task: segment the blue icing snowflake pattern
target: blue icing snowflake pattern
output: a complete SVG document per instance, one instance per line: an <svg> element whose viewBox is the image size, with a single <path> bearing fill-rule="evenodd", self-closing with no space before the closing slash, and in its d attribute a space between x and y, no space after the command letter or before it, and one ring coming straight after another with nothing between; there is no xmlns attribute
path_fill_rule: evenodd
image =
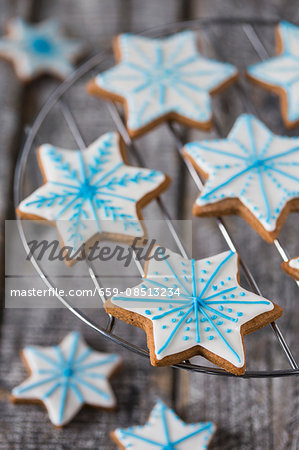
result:
<svg viewBox="0 0 299 450"><path fill-rule="evenodd" d="M217 209L217 202L227 199L238 198L248 209L267 232L274 232L277 226L277 222L287 202L299 196L299 179L298 175L299 159L299 138L284 137L275 135L260 121L253 116L245 114L240 116L226 139L211 140L189 143L184 148L184 152L191 157L193 161L207 173L209 177L196 203L198 207L198 215L204 205L214 205Z"/></svg>
<svg viewBox="0 0 299 450"><path fill-rule="evenodd" d="M126 310L142 315L152 322L155 347L155 354L154 358L158 361L168 356L193 348L198 344L224 359L234 366L240 368L244 366L245 360L240 329L242 325L259 315L273 309L273 304L268 300L245 290L238 284L237 277L238 267L236 254L232 252L226 252L203 261L187 260L166 249L167 258L160 261L149 261L147 277L143 279L143 284L147 284L148 290L160 287L161 291L174 288L175 284L180 291L175 293L170 300L161 295L131 296L116 296L112 298L112 303ZM202 270L206 270L206 277L204 282L200 281L200 274ZM150 306L150 317L146 312ZM182 270L181 261L186 269ZM164 281L167 274L168 282ZM215 291L212 286L218 287Z"/></svg>
<svg viewBox="0 0 299 450"><path fill-rule="evenodd" d="M282 45L282 50L279 55L249 66L248 71L249 76L255 80L264 83L265 86L280 88L283 93L281 100L281 105L282 115L287 126L294 126L298 124L299 118L299 27L290 23L283 21L278 25L278 31ZM285 108L285 97L287 100L287 108Z"/></svg>
<svg viewBox="0 0 299 450"><path fill-rule="evenodd" d="M49 145L42 146L39 152L41 163L47 179L47 183L32 194L20 204L19 209L22 213L36 216L55 221L65 244L72 246L75 251L97 233L114 233L118 235L135 236L143 236L143 230L137 215L136 204L142 197L158 188L165 180L165 176L159 172L125 165L122 159L119 148L117 133L107 133L92 144L84 151L71 151L59 149Z"/></svg>
<svg viewBox="0 0 299 450"><path fill-rule="evenodd" d="M185 31L163 39L154 39L128 34L123 34L117 37L122 59L118 64L95 78L95 85L109 93L118 95L126 100L128 115L128 129L136 132L151 122L170 113L175 113L177 121L182 117L199 123L208 123L211 117L210 93L235 76L237 72L234 66L203 57L197 50L196 35L193 31Z"/></svg>
<svg viewBox="0 0 299 450"><path fill-rule="evenodd" d="M215 425L211 422L204 422L187 424L178 417L173 410L168 408L160 399L154 407L150 415L148 422L143 426L134 426L127 428L117 428L113 433L114 438L126 449L142 449L144 445L145 449L175 450L181 448L181 445L187 444L192 448L199 450L206 450L216 429Z"/></svg>
<svg viewBox="0 0 299 450"><path fill-rule="evenodd" d="M0 54L14 63L18 75L22 80L27 81L43 73L47 73L64 78L70 75L74 68L73 64L78 57L83 54L84 49L82 44L73 39L68 39L63 36L58 23L54 20L50 20L32 26L19 17L9 22L9 34L0 39Z"/></svg>
<svg viewBox="0 0 299 450"><path fill-rule="evenodd" d="M73 332L66 336L59 346L51 347L26 347L23 352L31 373L30 377L12 391L13 397L19 399L39 399L44 403L48 410L51 422L57 426L62 426L71 420L76 414L84 403L107 408L115 407L115 399L108 382L108 378L120 363L120 358L115 354L107 354L96 352L88 347L77 332Z"/></svg>

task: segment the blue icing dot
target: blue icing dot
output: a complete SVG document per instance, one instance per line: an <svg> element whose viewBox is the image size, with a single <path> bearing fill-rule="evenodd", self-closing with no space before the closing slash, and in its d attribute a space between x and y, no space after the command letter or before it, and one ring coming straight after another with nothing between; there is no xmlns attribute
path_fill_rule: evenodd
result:
<svg viewBox="0 0 299 450"><path fill-rule="evenodd" d="M243 316L243 313L241 312L237 312L237 316L239 317Z"/></svg>
<svg viewBox="0 0 299 450"><path fill-rule="evenodd" d="M212 263L208 260L207 259L206 264L210 265Z"/></svg>
<svg viewBox="0 0 299 450"><path fill-rule="evenodd" d="M186 322L187 323L191 323L193 319L191 317L187 319Z"/></svg>
<svg viewBox="0 0 299 450"><path fill-rule="evenodd" d="M185 264L182 260L181 265L184 266L185 266Z"/></svg>
<svg viewBox="0 0 299 450"><path fill-rule="evenodd" d="M230 314L232 311L232 309L231 308L227 308L227 310Z"/></svg>
<svg viewBox="0 0 299 450"><path fill-rule="evenodd" d="M231 277L228 277L227 280L230 281L231 279Z"/></svg>
<svg viewBox="0 0 299 450"><path fill-rule="evenodd" d="M213 337L212 335L208 337L209 340L213 340L214 339L214 335Z"/></svg>
<svg viewBox="0 0 299 450"><path fill-rule="evenodd" d="M221 305L217 308L221 311L225 310L223 309L225 308Z"/></svg>
<svg viewBox="0 0 299 450"><path fill-rule="evenodd" d="M222 319L221 321L220 319L217 323L218 325L222 325L223 323Z"/></svg>
<svg viewBox="0 0 299 450"><path fill-rule="evenodd" d="M210 331L210 327L207 327L203 330L207 332Z"/></svg>
<svg viewBox="0 0 299 450"><path fill-rule="evenodd" d="M217 315L212 315L214 316L211 316L212 321L213 320L217 319Z"/></svg>
<svg viewBox="0 0 299 450"><path fill-rule="evenodd" d="M167 281L168 281L168 277L164 277L164 280Z"/></svg>
<svg viewBox="0 0 299 450"><path fill-rule="evenodd" d="M190 339L189 338L188 336L184 336L184 338L183 338L185 341Z"/></svg>
<svg viewBox="0 0 299 450"><path fill-rule="evenodd" d="M44 54L48 54L51 53L52 49L52 45L51 44L48 40L43 37L36 37L32 42L32 48L38 53Z"/></svg>
<svg viewBox="0 0 299 450"><path fill-rule="evenodd" d="M213 285L212 288L215 292L216 291L218 287L216 286L218 285Z"/></svg>
<svg viewBox="0 0 299 450"><path fill-rule="evenodd" d="M205 281L204 278L200 278L200 282L204 282Z"/></svg>
<svg viewBox="0 0 299 450"><path fill-rule="evenodd" d="M227 298L224 294L221 298L224 300Z"/></svg>
<svg viewBox="0 0 299 450"><path fill-rule="evenodd" d="M185 312L181 311L178 313L178 316L182 316L184 313Z"/></svg>
<svg viewBox="0 0 299 450"><path fill-rule="evenodd" d="M145 310L145 314L150 315L151 315L151 311L149 310Z"/></svg>
<svg viewBox="0 0 299 450"><path fill-rule="evenodd" d="M190 327L188 325L185 329L185 331L190 331Z"/></svg>
<svg viewBox="0 0 299 450"><path fill-rule="evenodd" d="M240 295L241 296L245 296L245 293L244 292L240 292L239 296Z"/></svg>
<svg viewBox="0 0 299 450"><path fill-rule="evenodd" d="M177 319L173 318L172 317L171 322L175 323L177 321L175 320Z"/></svg>
<svg viewBox="0 0 299 450"><path fill-rule="evenodd" d="M221 281L220 284L222 286L224 286L225 283L223 282L225 281Z"/></svg>
<svg viewBox="0 0 299 450"><path fill-rule="evenodd" d="M200 323L201 321L202 323L206 321L207 319L204 317L200 319Z"/></svg>
<svg viewBox="0 0 299 450"><path fill-rule="evenodd" d="M202 273L206 274L207 272L208 271L204 269L203 268Z"/></svg>
<svg viewBox="0 0 299 450"><path fill-rule="evenodd" d="M158 307L158 310L161 311L164 309L162 307Z"/></svg>
<svg viewBox="0 0 299 450"><path fill-rule="evenodd" d="M232 330L228 328L226 331L228 333L230 333Z"/></svg>
<svg viewBox="0 0 299 450"><path fill-rule="evenodd" d="M232 294L231 293L230 298L235 298L235 296L236 295Z"/></svg>
<svg viewBox="0 0 299 450"><path fill-rule="evenodd" d="M168 327L166 325L162 325L162 329L166 329Z"/></svg>

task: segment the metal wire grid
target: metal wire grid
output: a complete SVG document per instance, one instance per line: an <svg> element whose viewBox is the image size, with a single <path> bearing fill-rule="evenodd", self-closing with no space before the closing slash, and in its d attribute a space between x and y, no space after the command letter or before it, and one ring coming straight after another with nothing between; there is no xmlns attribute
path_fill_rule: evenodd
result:
<svg viewBox="0 0 299 450"><path fill-rule="evenodd" d="M109 56L109 52L100 52L77 69L70 78L63 83L55 90L39 113L32 127L28 131L28 135L16 168L14 187L14 199L16 207L22 197L22 184L29 154L33 147L34 141L43 122L54 105L58 102L72 134L79 148L83 150L86 146L72 112L63 96L74 83L84 75L101 63ZM193 21L177 23L164 28L154 29L147 33L153 37L159 37L184 28L197 28L210 29L209 25L241 25L244 32L260 58L268 57L267 51L254 29L255 25L273 26L277 21L230 19L201 19ZM148 351L125 340L112 332L115 321L113 317L109 316L108 324L105 329L97 324L79 309L75 307L67 300L58 294L55 289L57 299L82 321L105 337L134 352L144 357L149 357ZM299 368L293 355L278 325L273 321L271 327L289 364L292 369L267 371L246 371L242 378L284 377L299 374ZM144 166L143 159L139 154L134 143L128 135L124 122L115 104L107 102L110 114L117 128L138 164ZM199 191L204 187L201 180L194 168L188 160L184 159L181 150L185 143L178 128L170 122L168 126L174 138L175 145ZM169 213L159 197L156 202L174 240L183 257L189 258L188 254L173 225ZM18 219L18 228L23 245L35 269L48 288L55 287L30 252L22 222ZM221 369L193 364L187 361L173 366L172 367L209 374L225 376L235 376ZM232 251L237 251L232 238L222 218L215 219L220 231L228 246ZM255 293L262 295L260 290L253 276L244 260L240 258L240 265L248 282ZM90 261L86 260L90 277L98 291L101 301L105 303L105 298L101 292L101 284ZM241 84L237 84L236 88L243 102L244 107L247 111L257 113L247 96L245 91ZM289 259L288 254L277 239L274 243L284 262ZM220 124L214 119L215 131L222 137ZM141 276L145 275L139 262L135 260L136 264Z"/></svg>

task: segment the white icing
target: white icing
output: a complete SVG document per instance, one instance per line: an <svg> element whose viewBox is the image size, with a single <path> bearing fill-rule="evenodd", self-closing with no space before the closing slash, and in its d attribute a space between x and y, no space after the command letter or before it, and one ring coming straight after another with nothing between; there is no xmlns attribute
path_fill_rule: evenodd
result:
<svg viewBox="0 0 299 450"><path fill-rule="evenodd" d="M223 63L201 56L197 49L195 32L185 31L163 39L154 39L128 34L117 36L121 55L120 63L96 77L95 81L98 86L110 93L119 95L126 99L128 112L128 127L132 130L136 130L169 112L173 112L199 123L209 121L211 117L210 92L224 83L237 73L235 67L227 63Z"/></svg>
<svg viewBox="0 0 299 450"><path fill-rule="evenodd" d="M200 195L195 202L200 206L216 203L227 198L238 198L250 211L267 231L275 230L278 217L288 201L299 196L299 178L298 174L299 160L299 138L276 136L260 121L253 116L245 114L240 116L226 139L214 140L208 140L190 143L185 146L185 152L190 155L197 165L203 169L209 176Z"/></svg>
<svg viewBox="0 0 299 450"><path fill-rule="evenodd" d="M72 64L84 51L83 45L77 41L72 39L66 39L63 35L57 22L53 20L46 21L36 25L30 25L22 19L19 18L9 21L9 34L0 39L0 54L9 59L14 63L17 73L21 78L30 79L42 73L47 73L59 76L63 78L67 77L74 69Z"/></svg>
<svg viewBox="0 0 299 450"><path fill-rule="evenodd" d="M278 28L282 43L283 48L281 54L253 65L248 68L248 73L257 80L283 89L287 98L287 117L290 122L296 122L299 118L299 27L287 22L281 22Z"/></svg>
<svg viewBox="0 0 299 450"><path fill-rule="evenodd" d="M143 236L144 232L137 215L136 203L146 195L158 188L165 180L165 175L159 172L128 166L123 163L119 147L119 137L117 133L107 133L98 139L85 150L81 152L79 150L73 151L56 148L48 144L41 146L39 154L44 173L48 181L20 203L19 208L22 213L31 214L56 222L57 227L65 245L70 246L75 250L97 233L109 233L127 236ZM88 179L89 191L82 190Z"/></svg>
<svg viewBox="0 0 299 450"><path fill-rule="evenodd" d="M240 331L241 326L264 312L271 311L274 306L270 301L243 289L237 282L238 262L237 254L230 252L221 253L208 259L196 261L187 260L167 249L164 255L169 255L168 260L158 261L152 258L149 262L147 277L137 287L137 293L133 289L125 295L112 298L112 303L120 307L138 314L152 321L155 350L155 355L158 360L163 358L189 349L198 344L239 368L243 366L245 362L243 347ZM160 295L162 287L178 289L180 291L169 297ZM158 298L151 295L154 288L160 288ZM142 287L146 289L145 296L141 292ZM198 305L198 317L195 311L195 305Z"/></svg>
<svg viewBox="0 0 299 450"><path fill-rule="evenodd" d="M23 350L25 359L31 372L31 376L12 391L13 396L18 399L35 400L41 400L47 408L51 422L57 426L62 426L69 422L77 413L84 403L95 406L106 408L113 408L116 404L115 397L107 379L121 362L120 356L113 354L101 353L91 350L77 332L72 332L65 337L58 347L45 347L37 346L27 347Z"/></svg>
<svg viewBox="0 0 299 450"><path fill-rule="evenodd" d="M298 270L299 270L299 257L295 257L297 258L294 258L290 260L289 259L289 263L288 261L290 267L295 269Z"/></svg>
<svg viewBox="0 0 299 450"><path fill-rule="evenodd" d="M119 428L115 430L114 434L121 444L125 449L140 450L150 450L154 449L169 450L189 450L191 449L202 450L206 449L216 429L215 425L211 422L205 422L186 424L175 414L173 410L169 408L159 400L152 411L147 423L143 426L134 426L124 429Z"/></svg>

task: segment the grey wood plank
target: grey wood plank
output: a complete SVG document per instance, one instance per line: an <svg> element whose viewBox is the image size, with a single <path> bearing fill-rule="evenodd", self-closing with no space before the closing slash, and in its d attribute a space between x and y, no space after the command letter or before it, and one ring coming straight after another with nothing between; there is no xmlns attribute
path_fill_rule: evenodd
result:
<svg viewBox="0 0 299 450"><path fill-rule="evenodd" d="M51 310L6 310L0 345L0 398L0 448L44 448L55 449L82 448L115 448L108 438L108 432L117 425L126 426L136 423L144 423L155 399L159 396L170 402L174 399L178 411L187 421L215 420L219 428L212 449L296 449L298 445L298 384L293 380L236 380L179 372L179 382L174 383L171 369L153 369L142 359L103 340L63 309ZM19 359L18 350L26 344L55 344L67 331L80 328L89 343L100 350L117 351L123 355L125 362L124 370L112 381L120 404L115 415L85 407L67 429L57 430L52 427L42 407L34 405L11 405L7 402L10 389L21 381L26 373ZM88 42L92 52L110 45L111 36L121 31L136 31L173 21L183 16L188 18L189 7L193 17L218 15L273 15L283 11L284 17L295 18L298 13L295 2L280 2L280 6L260 1L251 2L179 1L172 0L144 2L130 0L125 2L88 0L84 2L69 0L48 2L43 0L35 3L34 19L40 20L53 16L59 18L71 34ZM280 260L272 247L265 243L240 218L228 218L227 222L265 295L281 301L287 313L280 322L292 349L296 348L297 339L294 330L298 321L296 302L298 295L293 281L281 272L279 266ZM174 217L191 218L191 207L197 193L191 181L177 164L173 145L167 127L163 126L137 141L139 150L145 158L148 166L167 171L174 179L173 185L164 197ZM67 97L86 140L90 142L113 125L102 103L85 95L84 85L86 80L82 80ZM246 338L247 360L250 368L286 367L286 362L273 338L271 330L266 329ZM194 257L202 257L224 250L225 245L213 219L193 219ZM19 129L19 89L11 76L11 68L1 63L7 73L3 104L12 103L12 107L5 109L2 114L8 125L5 166L10 174L12 162L8 154L15 131ZM57 84L54 80L45 77L27 88L23 97L25 105L21 112L23 123L30 123ZM74 141L66 129L57 107L39 134L39 143L50 140L59 145L74 146ZM218 30L220 43L227 52L226 56L246 65L248 57L255 58L245 39L241 44L233 30L228 33ZM231 105L232 89L215 101L215 107L227 111L224 129L228 130L241 105ZM288 219L281 238L290 249L296 250L292 239L298 227L298 219L294 215ZM122 335L140 344L144 343L144 332L120 323L117 328ZM280 125L279 119L271 113L275 100L255 90L254 98L262 97L268 109L267 116L276 127ZM181 190L179 180L187 185L184 205L175 204ZM14 3L6 1L7 15L15 15ZM273 44L270 32L266 38L270 49ZM31 164L36 177L36 165L33 157ZM150 207L147 212L156 216L157 211ZM194 132L191 139L204 135ZM244 249L244 234L248 243ZM29 182L37 183L34 176ZM28 191L34 185L27 185Z"/></svg>

